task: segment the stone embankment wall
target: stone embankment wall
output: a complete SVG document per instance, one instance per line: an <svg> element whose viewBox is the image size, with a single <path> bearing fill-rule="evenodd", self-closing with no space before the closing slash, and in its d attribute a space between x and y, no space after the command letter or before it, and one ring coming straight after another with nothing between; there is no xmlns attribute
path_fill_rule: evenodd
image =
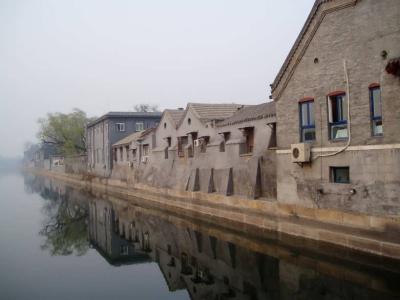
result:
<svg viewBox="0 0 400 300"><path fill-rule="evenodd" d="M179 191L186 191L210 193L215 193L227 196L235 195L253 199L276 201L276 158L275 151L265 149L262 153L250 155L239 155L240 142L226 145L226 153L222 156L219 150L219 146L212 146L207 148L207 153L195 153L195 158L189 158L187 154L183 158L178 157L175 150L168 150L169 159L165 159L165 151L153 152L146 163L134 162L130 165L127 163L123 165L115 165L111 178L124 181L133 186L137 184L145 184L154 187L175 189Z"/></svg>
<svg viewBox="0 0 400 300"><path fill-rule="evenodd" d="M131 186L138 184L145 184L153 187L174 189L180 191L187 191L209 193L214 193L226 196L238 196L253 199L276 201L276 155L275 150L269 148L272 135L271 130L266 124L266 118L224 127L221 131L230 132L231 138L225 143L220 135L215 133L210 136L210 140L205 149L194 145L193 141L189 139L183 154L179 155L176 144L169 147L160 146L152 150L145 162L140 159L128 162L115 163L111 178L125 181ZM246 141L240 127L252 126L254 130L254 147L250 154L243 151ZM187 133L189 127L182 131Z"/></svg>
<svg viewBox="0 0 400 300"><path fill-rule="evenodd" d="M286 204L277 202L253 200L235 196L228 197L214 193L194 192L163 188L154 188L138 183L133 186L120 180L93 178L81 175L63 174L47 171L37 172L42 175L50 176L95 193L101 193L109 197L118 197L144 207L160 209L171 215L180 214L196 218L200 221L216 222L232 229L240 228L261 237L284 239L288 236L298 239L300 243L304 243L304 239L316 241L322 245L331 244L340 246L391 258L400 259L400 217L380 217L328 209L308 208L292 204Z"/></svg>
<svg viewBox="0 0 400 300"><path fill-rule="evenodd" d="M87 164L88 164L86 155L76 155L74 156L69 156L64 159L65 171L66 173L71 174L86 174L87 172Z"/></svg>

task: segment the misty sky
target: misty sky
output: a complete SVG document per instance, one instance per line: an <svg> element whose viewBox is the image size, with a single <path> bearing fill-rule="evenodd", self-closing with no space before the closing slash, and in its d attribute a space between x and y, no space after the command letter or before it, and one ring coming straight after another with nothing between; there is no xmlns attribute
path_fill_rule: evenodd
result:
<svg viewBox="0 0 400 300"><path fill-rule="evenodd" d="M108 111L130 111L138 103L158 104L160 109L183 107L189 102L233 102L247 104L256 104L267 100L270 92L269 85L277 73L306 19L314 0L119 0L0 0L0 155L12 157L22 154L24 142L34 141L37 128L37 119L49 112L68 112L77 107L87 112L89 116L99 116Z"/></svg>

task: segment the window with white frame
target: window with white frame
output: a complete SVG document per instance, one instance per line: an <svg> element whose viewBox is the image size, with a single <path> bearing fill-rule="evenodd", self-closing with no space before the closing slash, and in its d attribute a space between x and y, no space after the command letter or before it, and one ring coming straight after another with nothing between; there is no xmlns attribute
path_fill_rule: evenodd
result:
<svg viewBox="0 0 400 300"><path fill-rule="evenodd" d="M382 111L382 106L381 93L380 86L376 86L370 87L369 91L370 93L371 116L372 134L374 136L379 136L383 135Z"/></svg>
<svg viewBox="0 0 400 300"><path fill-rule="evenodd" d="M347 139L348 137L347 121L348 117L348 107L347 98L345 93L339 93L341 94L336 94L328 97L329 126L329 136L331 140Z"/></svg>
<svg viewBox="0 0 400 300"><path fill-rule="evenodd" d="M137 122L135 125L135 131L143 131L144 129L144 123L142 122Z"/></svg>
<svg viewBox="0 0 400 300"><path fill-rule="evenodd" d="M125 130L125 123L116 123L115 125L116 131L120 132L124 132Z"/></svg>

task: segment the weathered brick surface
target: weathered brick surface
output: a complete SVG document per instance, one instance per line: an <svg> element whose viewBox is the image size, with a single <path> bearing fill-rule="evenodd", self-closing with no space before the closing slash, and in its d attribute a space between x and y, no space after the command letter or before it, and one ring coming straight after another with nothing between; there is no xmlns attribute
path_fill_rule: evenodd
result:
<svg viewBox="0 0 400 300"><path fill-rule="evenodd" d="M326 11L347 1L331 1L322 5L292 60L287 72L274 92L278 124L277 133L278 149L289 149L291 144L300 142L298 100L305 97L313 97L315 102L316 140L313 147L343 147L347 142L329 141L328 132L327 93L339 90L347 91L342 60L346 60L350 84L351 146L390 144L400 143L400 79L386 73L385 68L390 58L400 57L400 2L396 0L364 0L343 9ZM277 158L277 187L278 201L296 203L307 206L331 208L383 215L400 215L400 177L399 168L400 156L399 150L369 150L367 151L348 151L335 156L316 160L309 166L300 167L290 162L290 154L279 154ZM372 83L379 83L381 87L383 106L383 119L384 137L371 137L370 107L368 86ZM351 185L330 184L329 166L350 166ZM386 59L381 56L383 50L389 54ZM353 187L356 191L355 196L348 193ZM284 81L290 74L294 70L288 82ZM318 189L322 189L324 193L318 195ZM321 20L320 26L314 26ZM297 67L291 69L297 61ZM304 50L304 56L299 54ZM313 62L318 57L318 63ZM316 30L313 38L312 31Z"/></svg>

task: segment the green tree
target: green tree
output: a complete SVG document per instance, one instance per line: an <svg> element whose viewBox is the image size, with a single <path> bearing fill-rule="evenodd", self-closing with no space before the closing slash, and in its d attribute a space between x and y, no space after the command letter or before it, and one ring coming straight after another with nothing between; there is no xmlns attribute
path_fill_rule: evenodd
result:
<svg viewBox="0 0 400 300"><path fill-rule="evenodd" d="M74 109L71 113L66 114L62 113L48 113L45 118L40 118L38 121L40 128L37 136L43 143L55 145L59 153L69 155L82 153L86 151L85 128L88 123L91 119L87 117L86 113L78 109Z"/></svg>

